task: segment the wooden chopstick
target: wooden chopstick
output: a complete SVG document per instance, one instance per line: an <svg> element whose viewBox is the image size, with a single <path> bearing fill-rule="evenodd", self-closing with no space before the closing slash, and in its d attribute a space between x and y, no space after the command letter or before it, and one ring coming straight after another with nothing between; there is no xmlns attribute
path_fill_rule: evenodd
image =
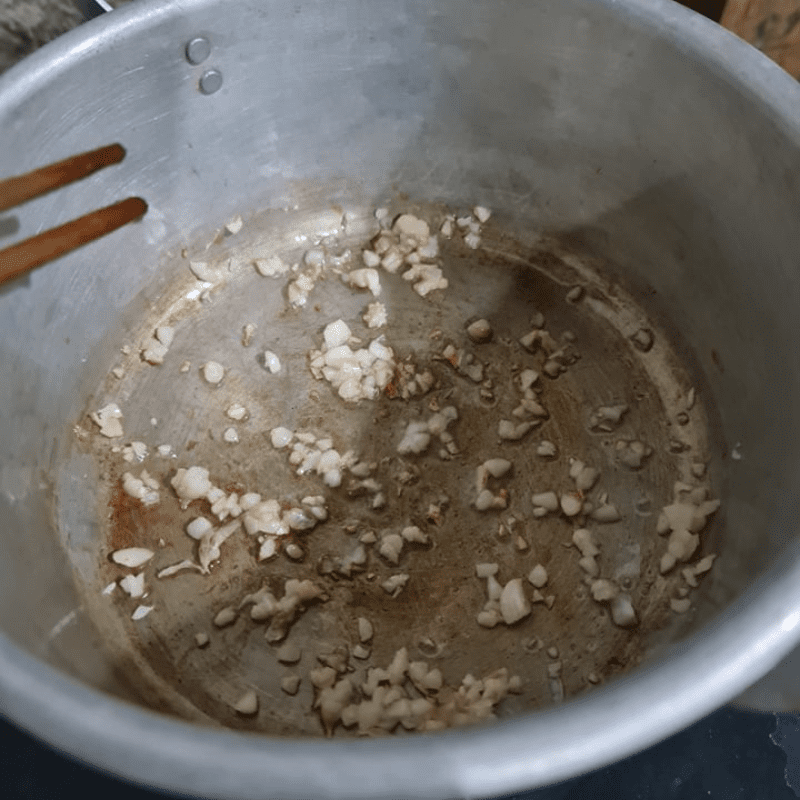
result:
<svg viewBox="0 0 800 800"><path fill-rule="evenodd" d="M0 251L0 284L42 264L107 234L141 217L146 213L148 206L142 198L133 197L90 213L58 227L18 243ZM127 153L121 144L116 143L80 154L22 175L0 180L0 212L75 182L105 167L120 163Z"/></svg>
<svg viewBox="0 0 800 800"><path fill-rule="evenodd" d="M0 283L7 281L31 269L109 233L144 215L148 207L143 199L136 197L132 197L117 203L90 213L56 228L52 229L0 251Z"/></svg>
<svg viewBox="0 0 800 800"><path fill-rule="evenodd" d="M17 205L81 179L104 167L119 163L125 158L126 150L119 144L112 144L86 153L80 154L22 175L0 181L0 212L5 211Z"/></svg>

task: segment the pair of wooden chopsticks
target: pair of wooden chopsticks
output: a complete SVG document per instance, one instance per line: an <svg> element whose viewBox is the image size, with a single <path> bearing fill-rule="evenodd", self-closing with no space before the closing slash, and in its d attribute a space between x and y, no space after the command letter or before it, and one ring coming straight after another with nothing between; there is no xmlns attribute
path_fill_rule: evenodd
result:
<svg viewBox="0 0 800 800"><path fill-rule="evenodd" d="M25 240L0 251L0 284L79 247L101 237L144 215L148 207L142 198L133 197L95 211L51 230ZM119 144L113 144L87 153L83 153L25 174L0 181L0 213L27 201L65 186L104 168L121 162L125 156L125 149Z"/></svg>

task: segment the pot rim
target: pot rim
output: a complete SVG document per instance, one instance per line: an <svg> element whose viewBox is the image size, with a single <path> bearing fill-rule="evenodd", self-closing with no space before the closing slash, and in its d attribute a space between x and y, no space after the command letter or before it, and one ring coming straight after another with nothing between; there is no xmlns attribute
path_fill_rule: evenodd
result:
<svg viewBox="0 0 800 800"><path fill-rule="evenodd" d="M563 705L492 724L456 731L366 741L281 738L201 727L144 709L90 688L29 655L0 633L0 707L5 715L62 752L118 776L161 789L207 797L263 798L266 786L282 798L314 798L487 797L561 781L645 749L719 707L748 687L754 677L770 671L800 638L800 609L787 603L787 587L800 585L800 544L792 544L790 557L774 567L706 628L672 647L664 658ZM758 632L747 649L731 630Z"/></svg>
<svg viewBox="0 0 800 800"><path fill-rule="evenodd" d="M800 543L793 543L777 563L705 628L673 646L661 660L560 706L490 725L429 735L363 741L284 739L202 727L161 715L89 688L22 650L0 633L0 710L10 719L59 750L120 777L160 789L211 797L263 798L266 792L283 798L332 797L360 798L490 796L561 781L647 748L731 700L767 672L800 643ZM786 135L800 145L800 121L785 113L789 106L800 108L800 86L773 62L729 32L670 0L593 0L621 14L653 38L674 40L703 67L724 76ZM131 31L157 26L217 0L183 0L179 5L157 0L143 0L90 22L47 45L0 78L0 116L54 78L69 65L113 46Z"/></svg>

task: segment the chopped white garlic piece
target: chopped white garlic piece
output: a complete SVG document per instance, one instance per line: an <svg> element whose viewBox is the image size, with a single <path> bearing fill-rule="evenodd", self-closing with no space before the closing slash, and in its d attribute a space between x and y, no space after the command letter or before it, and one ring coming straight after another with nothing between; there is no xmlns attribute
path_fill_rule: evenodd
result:
<svg viewBox="0 0 800 800"><path fill-rule="evenodd" d="M542 508L550 512L556 512L560 507L559 499L555 492L550 491L550 492L537 493L533 495L531 499L534 506Z"/></svg>
<svg viewBox="0 0 800 800"><path fill-rule="evenodd" d="M130 463L135 462L141 462L148 456L148 449L145 443L139 441L135 441L124 447L122 452L124 460Z"/></svg>
<svg viewBox="0 0 800 800"><path fill-rule="evenodd" d="M124 434L121 420L123 416L119 407L116 403L110 403L97 411L90 414L90 418L100 429L100 433L107 438L121 438Z"/></svg>
<svg viewBox="0 0 800 800"><path fill-rule="evenodd" d="M342 279L350 285L357 288L368 289L374 297L378 297L381 293L381 286L379 272L373 268L361 268L342 275Z"/></svg>
<svg viewBox="0 0 800 800"><path fill-rule="evenodd" d="M427 422L415 421L409 423L402 439L397 448L399 454L421 453L425 451L430 443L431 436L437 436L446 447L447 451L451 454L459 452L451 435L447 431L448 426L458 419L458 413L454 406L447 406L430 418Z"/></svg>
<svg viewBox="0 0 800 800"><path fill-rule="evenodd" d="M251 689L245 692L233 705L233 709L239 714L245 716L252 716L256 714L258 710L258 698L255 691Z"/></svg>
<svg viewBox="0 0 800 800"><path fill-rule="evenodd" d="M302 274L289 284L287 291L287 296L292 306L297 307L302 307L307 301L308 295L313 289L315 285L315 281L310 275Z"/></svg>
<svg viewBox="0 0 800 800"><path fill-rule="evenodd" d="M521 439L541 421L529 421L516 424L508 420L501 420L498 425L498 437L503 440L513 441L517 441Z"/></svg>
<svg viewBox="0 0 800 800"><path fill-rule="evenodd" d="M325 347L329 350L345 345L351 337L352 333L349 327L343 320L339 319L328 324L325 328L323 334Z"/></svg>
<svg viewBox="0 0 800 800"><path fill-rule="evenodd" d="M246 408L238 402L235 402L228 407L225 413L228 418L235 421L240 421L244 419L248 413Z"/></svg>
<svg viewBox="0 0 800 800"><path fill-rule="evenodd" d="M592 431L599 432L612 432L619 424L622 418L627 412L629 408L626 404L619 404L617 405L600 407L591 414L589 420L589 427Z"/></svg>
<svg viewBox="0 0 800 800"><path fill-rule="evenodd" d="M442 270L437 266L430 264L415 264L402 275L403 279L407 281L412 282L414 291L418 294L423 297L427 296L431 291L447 289L449 285L448 279L444 278Z"/></svg>
<svg viewBox="0 0 800 800"><path fill-rule="evenodd" d="M213 528L212 523L207 519L203 517L196 517L187 524L186 529L187 534L192 538L196 540L200 540L204 534L205 534Z"/></svg>
<svg viewBox="0 0 800 800"><path fill-rule="evenodd" d="M247 347L251 344L253 336L257 328L257 325L253 323L248 323L243 326L241 340L242 346Z"/></svg>
<svg viewBox="0 0 800 800"><path fill-rule="evenodd" d="M279 648L276 653L276 658L280 663L291 664L299 662L302 656L302 651L296 644L290 643L286 643Z"/></svg>
<svg viewBox="0 0 800 800"><path fill-rule="evenodd" d="M557 454L557 449L554 443L544 439L537 447L536 451L537 455L543 458L554 458Z"/></svg>
<svg viewBox="0 0 800 800"><path fill-rule="evenodd" d="M409 526L402 529L400 536L406 541L415 543L426 544L428 543L428 538L426 534L420 530L420 528L416 526Z"/></svg>
<svg viewBox="0 0 800 800"><path fill-rule="evenodd" d="M499 602L501 614L506 625L511 625L519 621L527 616L531 613L531 606L523 591L521 579L513 579L507 583L503 589Z"/></svg>
<svg viewBox="0 0 800 800"><path fill-rule="evenodd" d="M209 568L212 562L220 558L221 554L220 547L240 526L240 520L235 520L218 529L210 531L203 535L199 542L198 553L198 558L203 574L209 574Z"/></svg>
<svg viewBox="0 0 800 800"><path fill-rule="evenodd" d="M325 264L325 253L322 249L314 248L305 252L303 258L303 262L308 266L318 270L323 268Z"/></svg>
<svg viewBox="0 0 800 800"><path fill-rule="evenodd" d="M237 617L237 613L235 609L231 607L225 607L217 613L213 620L214 625L219 628L226 627L234 623Z"/></svg>
<svg viewBox="0 0 800 800"><path fill-rule="evenodd" d="M209 473L207 469L200 467L194 466L187 469L178 469L175 476L171 480L171 484L177 495L182 502L181 506L185 509L191 501L205 497L213 487L209 480Z"/></svg>
<svg viewBox="0 0 800 800"><path fill-rule="evenodd" d="M382 327L386 325L388 320L387 311L385 305L380 302L374 302L369 304L362 318L367 327L371 329Z"/></svg>
<svg viewBox="0 0 800 800"><path fill-rule="evenodd" d="M403 437L397 447L397 452L402 455L413 453L420 454L426 450L430 442L431 436L426 422L410 422L407 427Z"/></svg>
<svg viewBox="0 0 800 800"><path fill-rule="evenodd" d="M590 517L594 520L603 523L609 523L619 521L622 517L614 504L604 503L591 512Z"/></svg>
<svg viewBox="0 0 800 800"><path fill-rule="evenodd" d="M619 627L627 628L636 625L638 620L629 595L625 594L618 594L611 602L611 611L612 621Z"/></svg>
<svg viewBox="0 0 800 800"><path fill-rule="evenodd" d="M174 328L170 326L160 326L155 329L154 335L142 345L142 359L152 364L161 364L174 338Z"/></svg>
<svg viewBox="0 0 800 800"><path fill-rule="evenodd" d="M311 530L319 523L315 516L305 509L295 507L287 510L282 514L282 521L289 526L290 530L301 531Z"/></svg>
<svg viewBox="0 0 800 800"><path fill-rule="evenodd" d="M561 494L560 503L561 509L565 516L569 517L573 517L579 514L583 507L583 502L578 495L570 493Z"/></svg>
<svg viewBox="0 0 800 800"><path fill-rule="evenodd" d="M374 632L372 623L367 619L361 616L358 620L358 630L359 638L362 643L367 643L372 639Z"/></svg>
<svg viewBox="0 0 800 800"><path fill-rule="evenodd" d="M136 547L132 547L114 551L111 555L112 560L117 564L131 568L136 568L141 566L151 559L154 555L153 551L146 548Z"/></svg>
<svg viewBox="0 0 800 800"><path fill-rule="evenodd" d="M386 251L381 260L381 266L388 272L393 274L397 272L400 267L403 263L403 255L395 248L393 247Z"/></svg>
<svg viewBox="0 0 800 800"><path fill-rule="evenodd" d="M427 222L411 214L402 214L396 220L392 228L393 233L402 237L406 237L413 242L415 246L421 246L427 243L430 237L430 230Z"/></svg>
<svg viewBox="0 0 800 800"><path fill-rule="evenodd" d="M480 511L486 511L492 509L503 509L507 507L507 500L506 495L502 493L496 496L488 489L483 489L478 495L475 502L475 508Z"/></svg>
<svg viewBox="0 0 800 800"><path fill-rule="evenodd" d="M185 559L177 563L164 568L157 572L156 577L160 579L167 578L186 570L202 571L199 565L189 559Z"/></svg>
<svg viewBox="0 0 800 800"><path fill-rule="evenodd" d="M141 501L144 506L149 506L154 505L160 502L159 485L157 481L148 474L147 470L142 470L139 478L137 478L129 472L124 473L122 477L123 485L123 491L130 496Z"/></svg>
<svg viewBox="0 0 800 800"><path fill-rule="evenodd" d="M676 599L672 598L670 602L671 609L676 613L682 614L688 612L691 606L691 600L688 598Z"/></svg>
<svg viewBox="0 0 800 800"><path fill-rule="evenodd" d="M353 647L352 651L352 655L356 658L364 660L370 657L371 651L366 647L362 644L358 644Z"/></svg>
<svg viewBox="0 0 800 800"><path fill-rule="evenodd" d="M410 576L406 574L398 574L391 576L380 584L383 589L389 594L396 598L408 582Z"/></svg>
<svg viewBox="0 0 800 800"><path fill-rule="evenodd" d="M574 531L572 537L572 541L581 553L583 557L593 558L601 553L596 544L593 534L588 529L582 528Z"/></svg>
<svg viewBox="0 0 800 800"><path fill-rule="evenodd" d="M268 560L274 557L278 554L278 543L274 536L268 536L261 541L257 558L259 562Z"/></svg>
<svg viewBox="0 0 800 800"><path fill-rule="evenodd" d="M610 602L619 594L619 590L616 585L610 581L603 579L599 579L592 582L590 589L593 599L598 602Z"/></svg>
<svg viewBox="0 0 800 800"><path fill-rule="evenodd" d="M153 610L154 606L139 605L134 611L131 616L131 620L137 621L142 619L145 617Z"/></svg>
<svg viewBox="0 0 800 800"><path fill-rule="evenodd" d="M579 567L591 577L597 577L599 574L599 567L594 556L585 556L578 560Z"/></svg>
<svg viewBox="0 0 800 800"><path fill-rule="evenodd" d="M512 466L511 462L505 459L499 458L494 458L484 462L482 466L491 476L498 479L504 477L510 470Z"/></svg>
<svg viewBox="0 0 800 800"><path fill-rule="evenodd" d="M281 363L279 357L273 352L268 350L263 353L262 357L264 368L268 370L272 374L277 374L281 369Z"/></svg>
<svg viewBox="0 0 800 800"><path fill-rule="evenodd" d="M476 249L480 246L481 240L480 235L472 231L464 237L464 241L467 246L472 249Z"/></svg>
<svg viewBox="0 0 800 800"><path fill-rule="evenodd" d="M221 364L214 361L209 361L201 367L204 380L212 385L218 385L223 379L225 372Z"/></svg>
<svg viewBox="0 0 800 800"><path fill-rule="evenodd" d="M349 327L340 319L325 327L323 350L309 353L311 373L319 380L324 379L330 382L344 401L356 402L362 399L375 399L381 390L387 386L393 376L395 367L393 351L381 343L382 336L372 341L367 348L353 351L347 343L351 335Z"/></svg>
<svg viewBox="0 0 800 800"><path fill-rule="evenodd" d="M696 575L703 574L709 571L717 557L715 554L710 554L703 558L694 565L693 570Z"/></svg>
<svg viewBox="0 0 800 800"><path fill-rule="evenodd" d="M233 427L228 427L223 433L223 440L228 443L234 444L240 442L239 436L237 430Z"/></svg>
<svg viewBox="0 0 800 800"><path fill-rule="evenodd" d="M243 512L238 503L238 493L233 493L226 495L221 489L215 489L206 496L211 504L211 511L220 521L225 520L228 516L237 517Z"/></svg>
<svg viewBox="0 0 800 800"><path fill-rule="evenodd" d="M153 365L157 365L162 364L168 351L168 347L154 338L152 338L143 343L142 348L141 356L143 360Z"/></svg>
<svg viewBox="0 0 800 800"><path fill-rule="evenodd" d="M239 214L237 216L227 223L226 223L225 227L231 234L235 234L239 232L242 228L244 223L242 218Z"/></svg>
<svg viewBox="0 0 800 800"><path fill-rule="evenodd" d="M284 546L284 551L288 558L297 561L301 560L305 557L305 552L300 546L293 542L290 542Z"/></svg>
<svg viewBox="0 0 800 800"><path fill-rule="evenodd" d="M483 343L489 341L492 337L493 333L491 325L486 319L478 319L470 324L466 329L469 337L474 343Z"/></svg>
<svg viewBox="0 0 800 800"><path fill-rule="evenodd" d="M273 499L261 501L243 514L242 519L246 531L250 536L263 533L273 536L283 536L288 534L290 530L288 523L281 519L281 510L279 502Z"/></svg>
<svg viewBox="0 0 800 800"><path fill-rule="evenodd" d="M189 261L189 268L196 278L202 282L213 284L217 282L221 277L219 271L206 262L198 261Z"/></svg>
<svg viewBox="0 0 800 800"><path fill-rule="evenodd" d="M577 491L584 494L591 490L599 477L599 472L594 467L586 466L581 462L577 461L572 466L580 465L580 469L575 469L573 475L573 469L570 470L570 475L575 481Z"/></svg>
<svg viewBox="0 0 800 800"><path fill-rule="evenodd" d="M243 512L251 509L261 501L261 495L257 493L246 493L239 499L239 506Z"/></svg>
<svg viewBox="0 0 800 800"><path fill-rule="evenodd" d="M272 446L278 450L287 446L292 442L294 435L291 431L284 427L276 427L270 433Z"/></svg>
<svg viewBox="0 0 800 800"><path fill-rule="evenodd" d="M404 541L400 535L396 534L387 534L382 537L379 544L378 549L379 554L392 564L398 564L403 547Z"/></svg>
<svg viewBox="0 0 800 800"><path fill-rule="evenodd" d="M541 564L537 564L531 571L528 576L529 582L536 588L542 588L547 584L548 576L546 569Z"/></svg>
<svg viewBox="0 0 800 800"><path fill-rule="evenodd" d="M278 277L283 275L289 270L289 266L283 262L279 256L274 255L264 259L255 259L254 263L255 267L259 274L265 277Z"/></svg>
<svg viewBox="0 0 800 800"><path fill-rule="evenodd" d="M142 597L145 593L145 580L144 573L140 573L136 575L128 575L119 581L119 584L122 589L133 598L137 598Z"/></svg>
<svg viewBox="0 0 800 800"><path fill-rule="evenodd" d="M379 254L373 251L367 250L362 253L362 259L366 267L371 268L379 266L381 262L381 258Z"/></svg>

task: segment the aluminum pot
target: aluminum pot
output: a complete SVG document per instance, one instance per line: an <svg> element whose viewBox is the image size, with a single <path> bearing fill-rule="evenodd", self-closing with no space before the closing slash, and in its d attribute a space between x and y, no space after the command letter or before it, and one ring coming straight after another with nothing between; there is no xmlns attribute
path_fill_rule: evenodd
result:
<svg viewBox="0 0 800 800"><path fill-rule="evenodd" d="M303 3L139 0L52 43L0 78L0 175L14 174L117 140L128 149L124 164L0 218L0 243L9 243L133 193L147 199L150 209L145 219L0 289L0 537L0 707L12 720L69 754L146 785L208 797L475 798L539 786L592 769L649 746L736 697L790 655L800 640L800 550L795 539L800 465L798 342L794 317L800 301L796 227L800 212L800 88L768 60L720 28L667 0L508 0ZM72 566L82 555L75 531L54 528L52 497L61 442L80 414L120 319L141 311L156 296L162 255L238 213L305 201L310 195L374 204L391 191L455 204L479 195L518 225L567 236L587 252L613 261L633 284L650 287L705 375L727 450L720 493L726 513L724 548L691 626L634 673L557 708L462 732L380 741L281 740L198 727L138 706L120 681L74 591ZM788 663L748 701L777 709L794 703L794 686L782 678ZM89 508L72 516L91 533L97 526Z"/></svg>

